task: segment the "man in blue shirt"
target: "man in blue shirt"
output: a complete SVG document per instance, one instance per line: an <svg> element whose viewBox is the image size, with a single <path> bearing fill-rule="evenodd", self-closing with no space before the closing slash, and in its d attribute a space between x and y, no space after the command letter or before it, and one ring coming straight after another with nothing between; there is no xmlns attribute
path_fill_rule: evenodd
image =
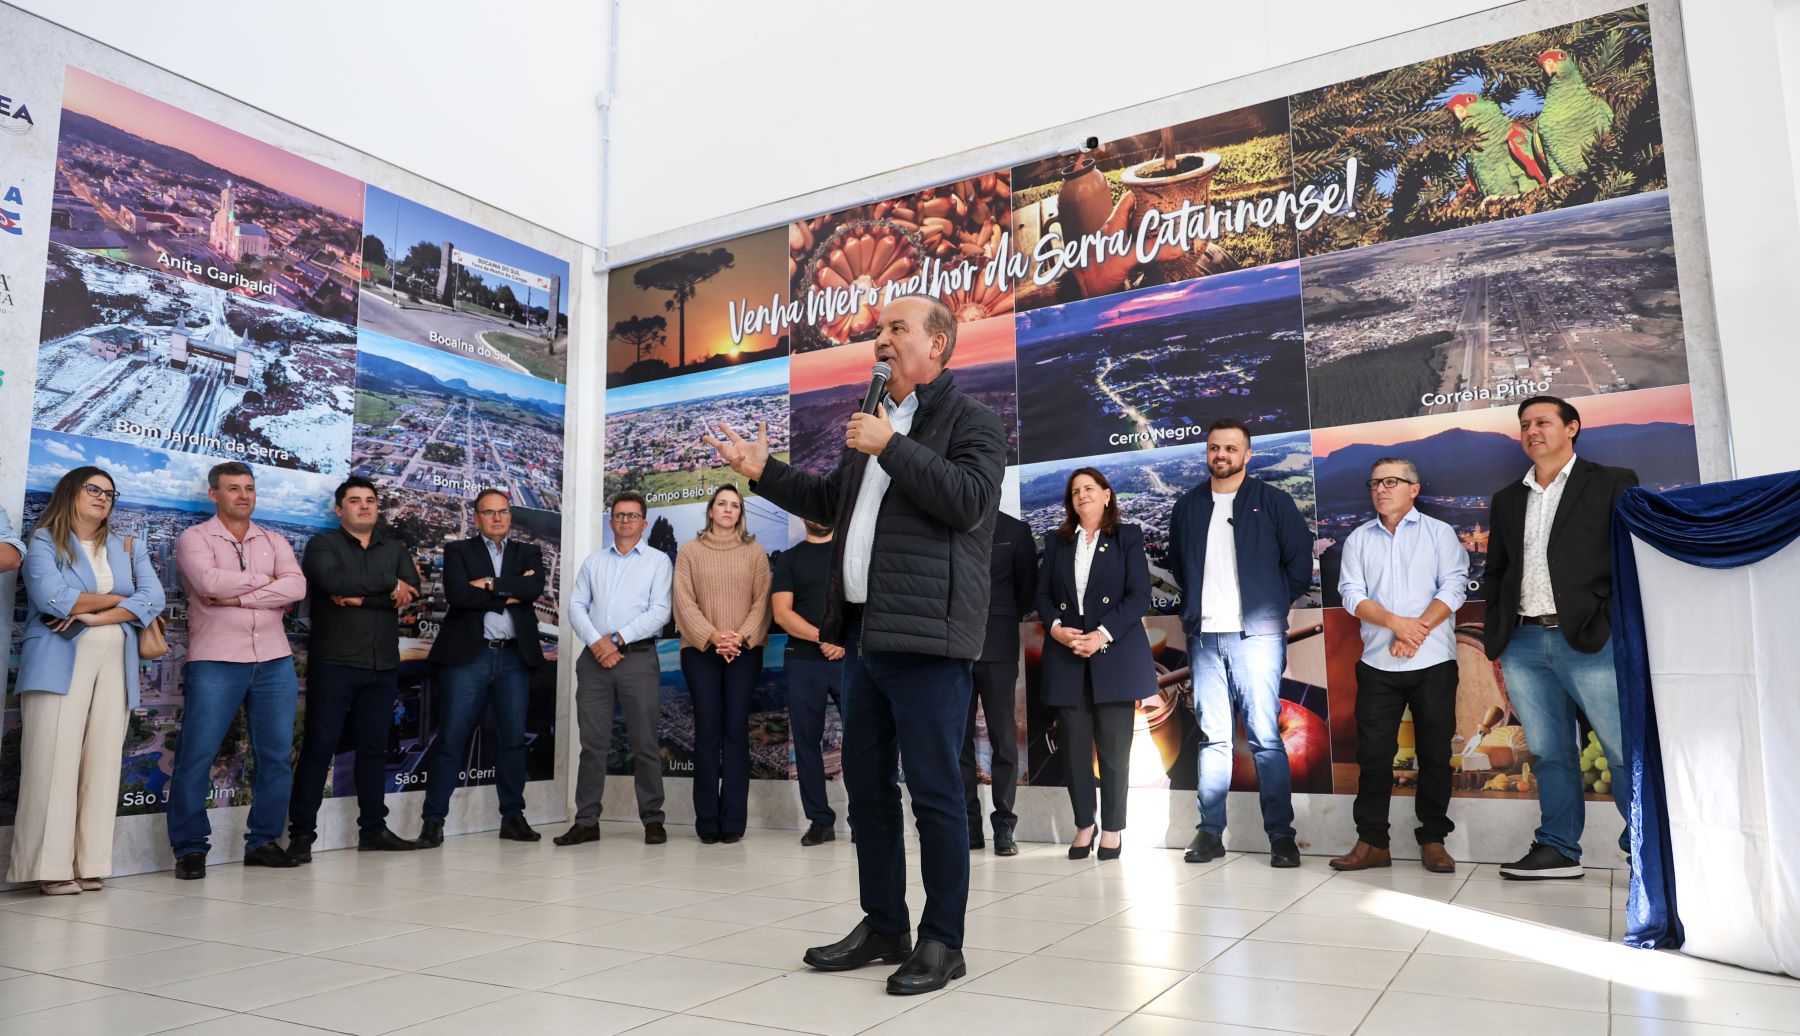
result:
<svg viewBox="0 0 1800 1036"><path fill-rule="evenodd" d="M615 701L621 707L634 760L636 796L647 845L666 843L662 763L657 731L660 718L659 675L655 638L670 616L673 567L666 555L645 543L647 509L643 496L629 491L618 494L609 507L613 544L590 556L580 569L571 601L570 620L585 649L576 659L576 710L581 750L576 789L576 813L570 830L552 840L561 847L598 840L603 790L611 747Z"/></svg>
<svg viewBox="0 0 1800 1036"><path fill-rule="evenodd" d="M1329 862L1332 868L1343 871L1391 866L1388 820L1399 726L1406 709L1411 708L1418 766L1415 806L1421 861L1428 871L1452 873L1456 865L1442 843L1455 826L1447 815L1451 789L1450 745L1454 730L1458 670L1452 620L1467 593L1468 555L1451 526L1414 508L1421 482L1415 464L1401 457L1376 460L1367 483L1377 516L1350 533L1343 547L1339 589L1344 610L1360 619L1364 651L1356 666L1359 785L1352 812L1359 839L1352 851Z"/></svg>
<svg viewBox="0 0 1800 1036"><path fill-rule="evenodd" d="M1198 788L1200 821L1183 859L1197 864L1222 857L1227 795L1231 781L1234 708L1241 711L1256 770L1260 803L1274 867L1299 867L1301 861L1295 837L1289 762L1278 728L1281 680L1285 667L1289 608L1311 588L1313 562L1311 533L1292 496L1245 473L1252 447L1246 426L1233 418L1221 418L1210 424L1206 438L1209 481L1187 492L1177 501L1171 517L1168 562L1184 589L1181 618L1188 641L1195 710L1201 731Z"/></svg>

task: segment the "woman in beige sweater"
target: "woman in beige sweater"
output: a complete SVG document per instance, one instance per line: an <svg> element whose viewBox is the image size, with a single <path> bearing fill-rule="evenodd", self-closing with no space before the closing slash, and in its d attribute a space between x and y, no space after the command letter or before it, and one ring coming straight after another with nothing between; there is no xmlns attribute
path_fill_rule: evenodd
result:
<svg viewBox="0 0 1800 1036"><path fill-rule="evenodd" d="M748 746L750 699L761 668L762 648L768 630L771 576L766 554L747 531L742 495L728 483L714 490L707 509L707 528L678 550L674 582L674 612L682 642L681 667L692 698L695 724L694 797L697 833L703 843L737 843L746 829L749 773Z"/></svg>

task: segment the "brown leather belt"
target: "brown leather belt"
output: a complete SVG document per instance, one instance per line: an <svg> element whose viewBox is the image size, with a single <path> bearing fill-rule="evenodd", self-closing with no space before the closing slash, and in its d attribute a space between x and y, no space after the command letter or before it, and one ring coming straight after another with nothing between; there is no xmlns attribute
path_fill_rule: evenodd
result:
<svg viewBox="0 0 1800 1036"><path fill-rule="evenodd" d="M1520 615L1519 620L1520 624L1527 625L1536 625L1551 628L1557 628L1559 624L1556 612L1545 615L1531 616Z"/></svg>

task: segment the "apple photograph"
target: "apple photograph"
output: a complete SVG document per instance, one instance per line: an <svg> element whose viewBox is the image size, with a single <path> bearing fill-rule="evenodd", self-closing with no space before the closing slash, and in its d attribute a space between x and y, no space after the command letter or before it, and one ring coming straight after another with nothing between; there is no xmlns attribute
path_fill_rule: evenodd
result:
<svg viewBox="0 0 1800 1036"><path fill-rule="evenodd" d="M565 386L464 357L363 330L358 332L355 421L350 468L381 485L466 498L487 487L504 489L516 507L561 511L565 401Z"/></svg>
<svg viewBox="0 0 1800 1036"><path fill-rule="evenodd" d="M1469 555L1470 602L1483 600L1491 498L1507 484L1524 479L1532 464L1519 443L1516 407L1495 408L1312 431L1312 445L1319 503L1318 531L1324 602L1327 607L1340 606L1337 582L1344 540L1359 526L1376 517L1366 481L1376 459L1400 456L1413 462L1421 474L1417 509L1453 526ZM1645 488L1660 491L1699 482L1691 397L1686 384L1572 400L1581 417L1577 455L1601 464L1633 469Z"/></svg>
<svg viewBox="0 0 1800 1036"><path fill-rule="evenodd" d="M357 326L442 351L458 353L490 365L558 383L567 381L569 264L563 260L369 184L363 218L362 265Z"/></svg>
<svg viewBox="0 0 1800 1036"><path fill-rule="evenodd" d="M342 476L348 458L356 348L354 331L348 325L212 287L200 282L52 244L49 250L32 422L35 427L208 456Z"/></svg>
<svg viewBox="0 0 1800 1036"><path fill-rule="evenodd" d="M787 355L789 332L777 310L787 302L788 280L784 273L786 229L778 228L612 270L608 278L607 387L612 388Z"/></svg>
<svg viewBox="0 0 1800 1036"><path fill-rule="evenodd" d="M720 482L742 482L701 437L727 425L744 438L755 438L760 426L766 425L771 457L787 461L789 448L789 360L785 357L718 371L703 372L609 390L606 402L604 494L607 498L627 489L644 494L651 508L705 499Z"/></svg>
<svg viewBox="0 0 1800 1036"><path fill-rule="evenodd" d="M1211 421L1228 416L1243 421L1258 435L1304 428L1308 423L1299 266L1289 262L1022 313L1017 319L1021 460L1026 464L1118 451L1151 450L1200 440Z"/></svg>
<svg viewBox="0 0 1800 1036"><path fill-rule="evenodd" d="M1295 231L1291 222L1263 227L1237 215L1294 187L1286 97L1110 141L1091 152L1050 157L1013 169L1012 251L1033 258L1027 275L1019 279L1015 304L1019 312L1292 259L1297 256ZM1138 232L1153 209L1160 218L1185 209L1219 214L1220 231L1182 246L1166 245L1141 263L1136 250ZM1081 259L1081 245L1117 234L1130 246L1125 253ZM1060 254L1076 255L1076 262L1047 258Z"/></svg>
<svg viewBox="0 0 1800 1036"><path fill-rule="evenodd" d="M354 288L361 271L359 230L364 185L358 180L70 65L66 69L50 234L53 242L335 321L354 322Z"/></svg>
<svg viewBox="0 0 1800 1036"><path fill-rule="evenodd" d="M831 349L796 354L790 359L791 424L794 466L821 475L829 473L843 457L845 426L861 405L868 388L875 356L873 339ZM1013 317L1001 316L959 325L949 367L958 390L993 410L1000 418L1007 437L1007 464L1018 462L1017 368Z"/></svg>
<svg viewBox="0 0 1800 1036"><path fill-rule="evenodd" d="M1168 567L1169 524L1176 501L1187 492L1210 484L1204 439L1156 450L1111 453L1024 466L1018 469L1019 515L1040 541L1061 525L1065 515L1064 494L1070 473L1085 466L1100 469L1111 486L1123 521L1141 525L1151 578L1151 615L1177 615L1183 601L1179 575ZM1303 431L1254 436L1246 473L1292 496L1303 518L1312 526L1315 512L1311 434ZM1310 596L1301 603L1316 607L1319 601Z"/></svg>
<svg viewBox="0 0 1800 1036"><path fill-rule="evenodd" d="M1464 604L1453 619L1458 677L1454 726L1449 746L1453 796L1530 800L1537 798L1531 765L1536 759L1509 699L1500 664L1487 658L1482 640L1486 605L1480 602ZM1354 795L1358 785L1355 714L1357 692L1356 663L1362 651L1359 620L1338 607L1324 611L1334 765L1334 791ZM1585 795L1591 801L1611 801L1611 765L1585 717L1579 717L1580 763ZM1393 764L1393 790L1396 795L1413 795L1419 776L1418 746L1410 712L1401 719Z"/></svg>
<svg viewBox="0 0 1800 1036"><path fill-rule="evenodd" d="M145 663L139 708L130 718L125 745L120 814L155 813L162 810L185 705L184 667L188 636L186 597L175 563L176 542L182 531L213 516L214 508L206 494L207 472L216 459L37 429L32 432L19 528L27 531L36 525L58 480L70 469L91 464L109 472L120 495L110 520L115 531L139 538L155 565L166 596L168 655ZM312 535L337 526L331 506L336 479L325 476L257 465L256 524L286 539L298 557ZM236 725L212 770L213 808L249 803L251 758L242 724ZM0 821L11 822L19 757L14 735L0 742ZM295 609L289 609L284 620L290 645L303 659L307 625ZM11 656L16 668L24 626L13 622ZM24 589L21 583L14 611L24 615Z"/></svg>
<svg viewBox="0 0 1800 1036"><path fill-rule="evenodd" d="M1537 393L1571 398L1685 383L1688 369L1668 193L1658 191L1378 244L1301 261L1307 359L1313 423L1326 426L1505 406Z"/></svg>
<svg viewBox="0 0 1800 1036"><path fill-rule="evenodd" d="M1156 676L1156 692L1138 701L1128 767L1131 786L1192 792L1197 789L1201 734L1194 710L1193 675L1187 641L1178 616L1145 617ZM1333 786L1332 718L1327 701L1325 648L1321 612L1315 608L1301 608L1290 613L1286 670L1282 677L1278 730L1288 754L1293 792L1330 793ZM1097 757L1072 762L1061 749L1056 710L1042 704L1041 674L1044 634L1041 623L1021 626L1027 703L1026 785L1066 786L1070 764L1097 767ZM1232 791L1254 791L1257 787L1253 758L1240 720L1233 735Z"/></svg>
<svg viewBox="0 0 1800 1036"><path fill-rule="evenodd" d="M1654 55L1647 7L1638 5L1302 93L1290 98L1296 182L1332 186L1351 192L1356 219L1324 219L1301 235L1301 255L1314 255L1667 188ZM1347 176L1349 158L1357 159L1354 177Z"/></svg>
<svg viewBox="0 0 1800 1036"><path fill-rule="evenodd" d="M1012 287L982 273L1001 256L1000 246L1010 218L1010 171L1003 170L796 222L788 227L790 298L800 305L801 318L794 337L796 353L874 338L884 290L940 296L962 324L1014 312Z"/></svg>

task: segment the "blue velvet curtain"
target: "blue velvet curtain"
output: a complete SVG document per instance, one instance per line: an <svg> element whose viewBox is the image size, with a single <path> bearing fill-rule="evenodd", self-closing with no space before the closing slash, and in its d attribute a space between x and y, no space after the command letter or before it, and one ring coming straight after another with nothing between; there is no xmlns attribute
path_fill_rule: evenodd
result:
<svg viewBox="0 0 1800 1036"><path fill-rule="evenodd" d="M1776 553L1800 535L1800 471L1690 487L1659 494L1638 487L1621 496L1613 520L1613 636L1624 739L1632 755L1629 828L1633 869L1629 888L1627 944L1644 948L1676 948L1683 942L1668 826L1668 809L1633 537L1674 559L1700 567L1728 569L1756 563Z"/></svg>

